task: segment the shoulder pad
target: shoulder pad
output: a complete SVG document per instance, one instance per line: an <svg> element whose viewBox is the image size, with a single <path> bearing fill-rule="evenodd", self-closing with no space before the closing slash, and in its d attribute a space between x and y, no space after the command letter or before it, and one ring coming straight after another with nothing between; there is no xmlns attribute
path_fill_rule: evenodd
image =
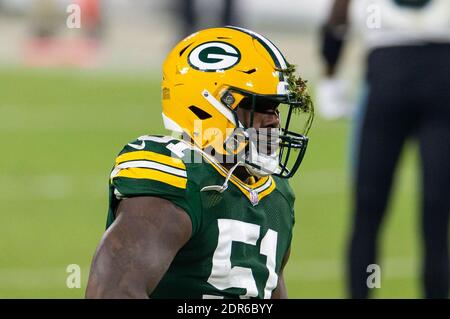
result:
<svg viewBox="0 0 450 319"><path fill-rule="evenodd" d="M127 144L119 154L116 159L114 168L111 173L111 180L117 177L126 177L134 179L144 179L156 181L180 188L186 188L186 167L181 158L171 151L170 146L172 141L177 143L178 139L167 136L155 136L145 135Z"/></svg>

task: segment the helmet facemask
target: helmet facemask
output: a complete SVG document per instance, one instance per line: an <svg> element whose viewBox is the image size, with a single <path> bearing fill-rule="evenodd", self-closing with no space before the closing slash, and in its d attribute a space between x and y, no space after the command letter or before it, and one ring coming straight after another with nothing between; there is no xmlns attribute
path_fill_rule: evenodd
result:
<svg viewBox="0 0 450 319"><path fill-rule="evenodd" d="M292 65L286 70L278 70L285 75L288 87L285 94L273 95L261 95L231 87L222 95L222 103L233 102L236 94L243 97L237 108L233 110L238 126L230 137L225 141L224 148L229 152L235 152L237 160L242 162L250 174L259 177L273 175L285 178L290 178L296 173L303 159L308 143L307 134L312 123L314 113L311 99L307 91L306 82L294 75L295 69ZM279 117L280 127L261 128L257 129L253 127L254 113L266 113L275 111ZM246 126L239 122L236 110L239 108L248 109L251 117ZM241 151L237 155L236 150L240 147ZM244 142L245 147L241 148Z"/></svg>

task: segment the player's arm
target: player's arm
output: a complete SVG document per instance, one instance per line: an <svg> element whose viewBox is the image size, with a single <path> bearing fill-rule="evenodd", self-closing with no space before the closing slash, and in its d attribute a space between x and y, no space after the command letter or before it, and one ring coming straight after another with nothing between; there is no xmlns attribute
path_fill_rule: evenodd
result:
<svg viewBox="0 0 450 319"><path fill-rule="evenodd" d="M351 0L335 0L333 4L331 12L322 29L322 47L321 49L323 58L326 64L326 75L332 77L336 71L336 66L339 60L343 46L345 37L349 22L348 15L349 17L349 8Z"/></svg>
<svg viewBox="0 0 450 319"><path fill-rule="evenodd" d="M346 83L337 74L337 66L341 58L349 23L349 18L348 20L350 0L335 0L330 13L326 21L321 29L321 53L325 71L325 76L317 82L317 86L316 99L318 112L324 119L335 120L350 115L349 101L347 99L347 92Z"/></svg>
<svg viewBox="0 0 450 319"><path fill-rule="evenodd" d="M115 221L104 235L96 252L92 264L86 294L86 298L148 298L167 270L174 257L181 247L189 240L192 230L190 218L184 210L164 199L156 197L135 197L122 200L118 207Z"/></svg>
<svg viewBox="0 0 450 319"><path fill-rule="evenodd" d="M277 287L273 292L272 295L272 299L288 299L288 296L283 274L284 268L288 261L290 254L290 247L283 258L283 261L280 274L278 278L278 282Z"/></svg>

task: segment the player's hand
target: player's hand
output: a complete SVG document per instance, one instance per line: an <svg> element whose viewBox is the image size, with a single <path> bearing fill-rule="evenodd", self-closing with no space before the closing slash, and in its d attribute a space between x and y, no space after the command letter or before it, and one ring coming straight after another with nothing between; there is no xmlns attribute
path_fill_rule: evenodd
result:
<svg viewBox="0 0 450 319"><path fill-rule="evenodd" d="M336 120L342 118L348 117L350 115L350 111L349 102L347 98L347 90L344 81L340 79L333 77L329 77L321 80L317 87L317 107L319 115L325 119L330 120Z"/></svg>

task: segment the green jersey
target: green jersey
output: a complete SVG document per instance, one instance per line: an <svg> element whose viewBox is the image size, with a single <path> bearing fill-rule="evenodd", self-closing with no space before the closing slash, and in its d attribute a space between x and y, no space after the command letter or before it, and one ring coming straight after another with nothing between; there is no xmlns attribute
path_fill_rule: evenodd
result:
<svg viewBox="0 0 450 319"><path fill-rule="evenodd" d="M233 175L230 180L226 189L221 192L208 186L223 185L228 171L205 153L180 140L169 137L153 136L143 136L124 147L118 156L111 174L110 185L110 202L107 227L113 223L118 204L121 199L136 196L156 196L170 201L184 210L190 217L192 224L192 234L187 244L180 249L167 271L150 297L157 298L270 298L277 285L283 259L290 246L294 221L294 195L286 179L269 176L260 179L252 185L245 184Z"/></svg>

